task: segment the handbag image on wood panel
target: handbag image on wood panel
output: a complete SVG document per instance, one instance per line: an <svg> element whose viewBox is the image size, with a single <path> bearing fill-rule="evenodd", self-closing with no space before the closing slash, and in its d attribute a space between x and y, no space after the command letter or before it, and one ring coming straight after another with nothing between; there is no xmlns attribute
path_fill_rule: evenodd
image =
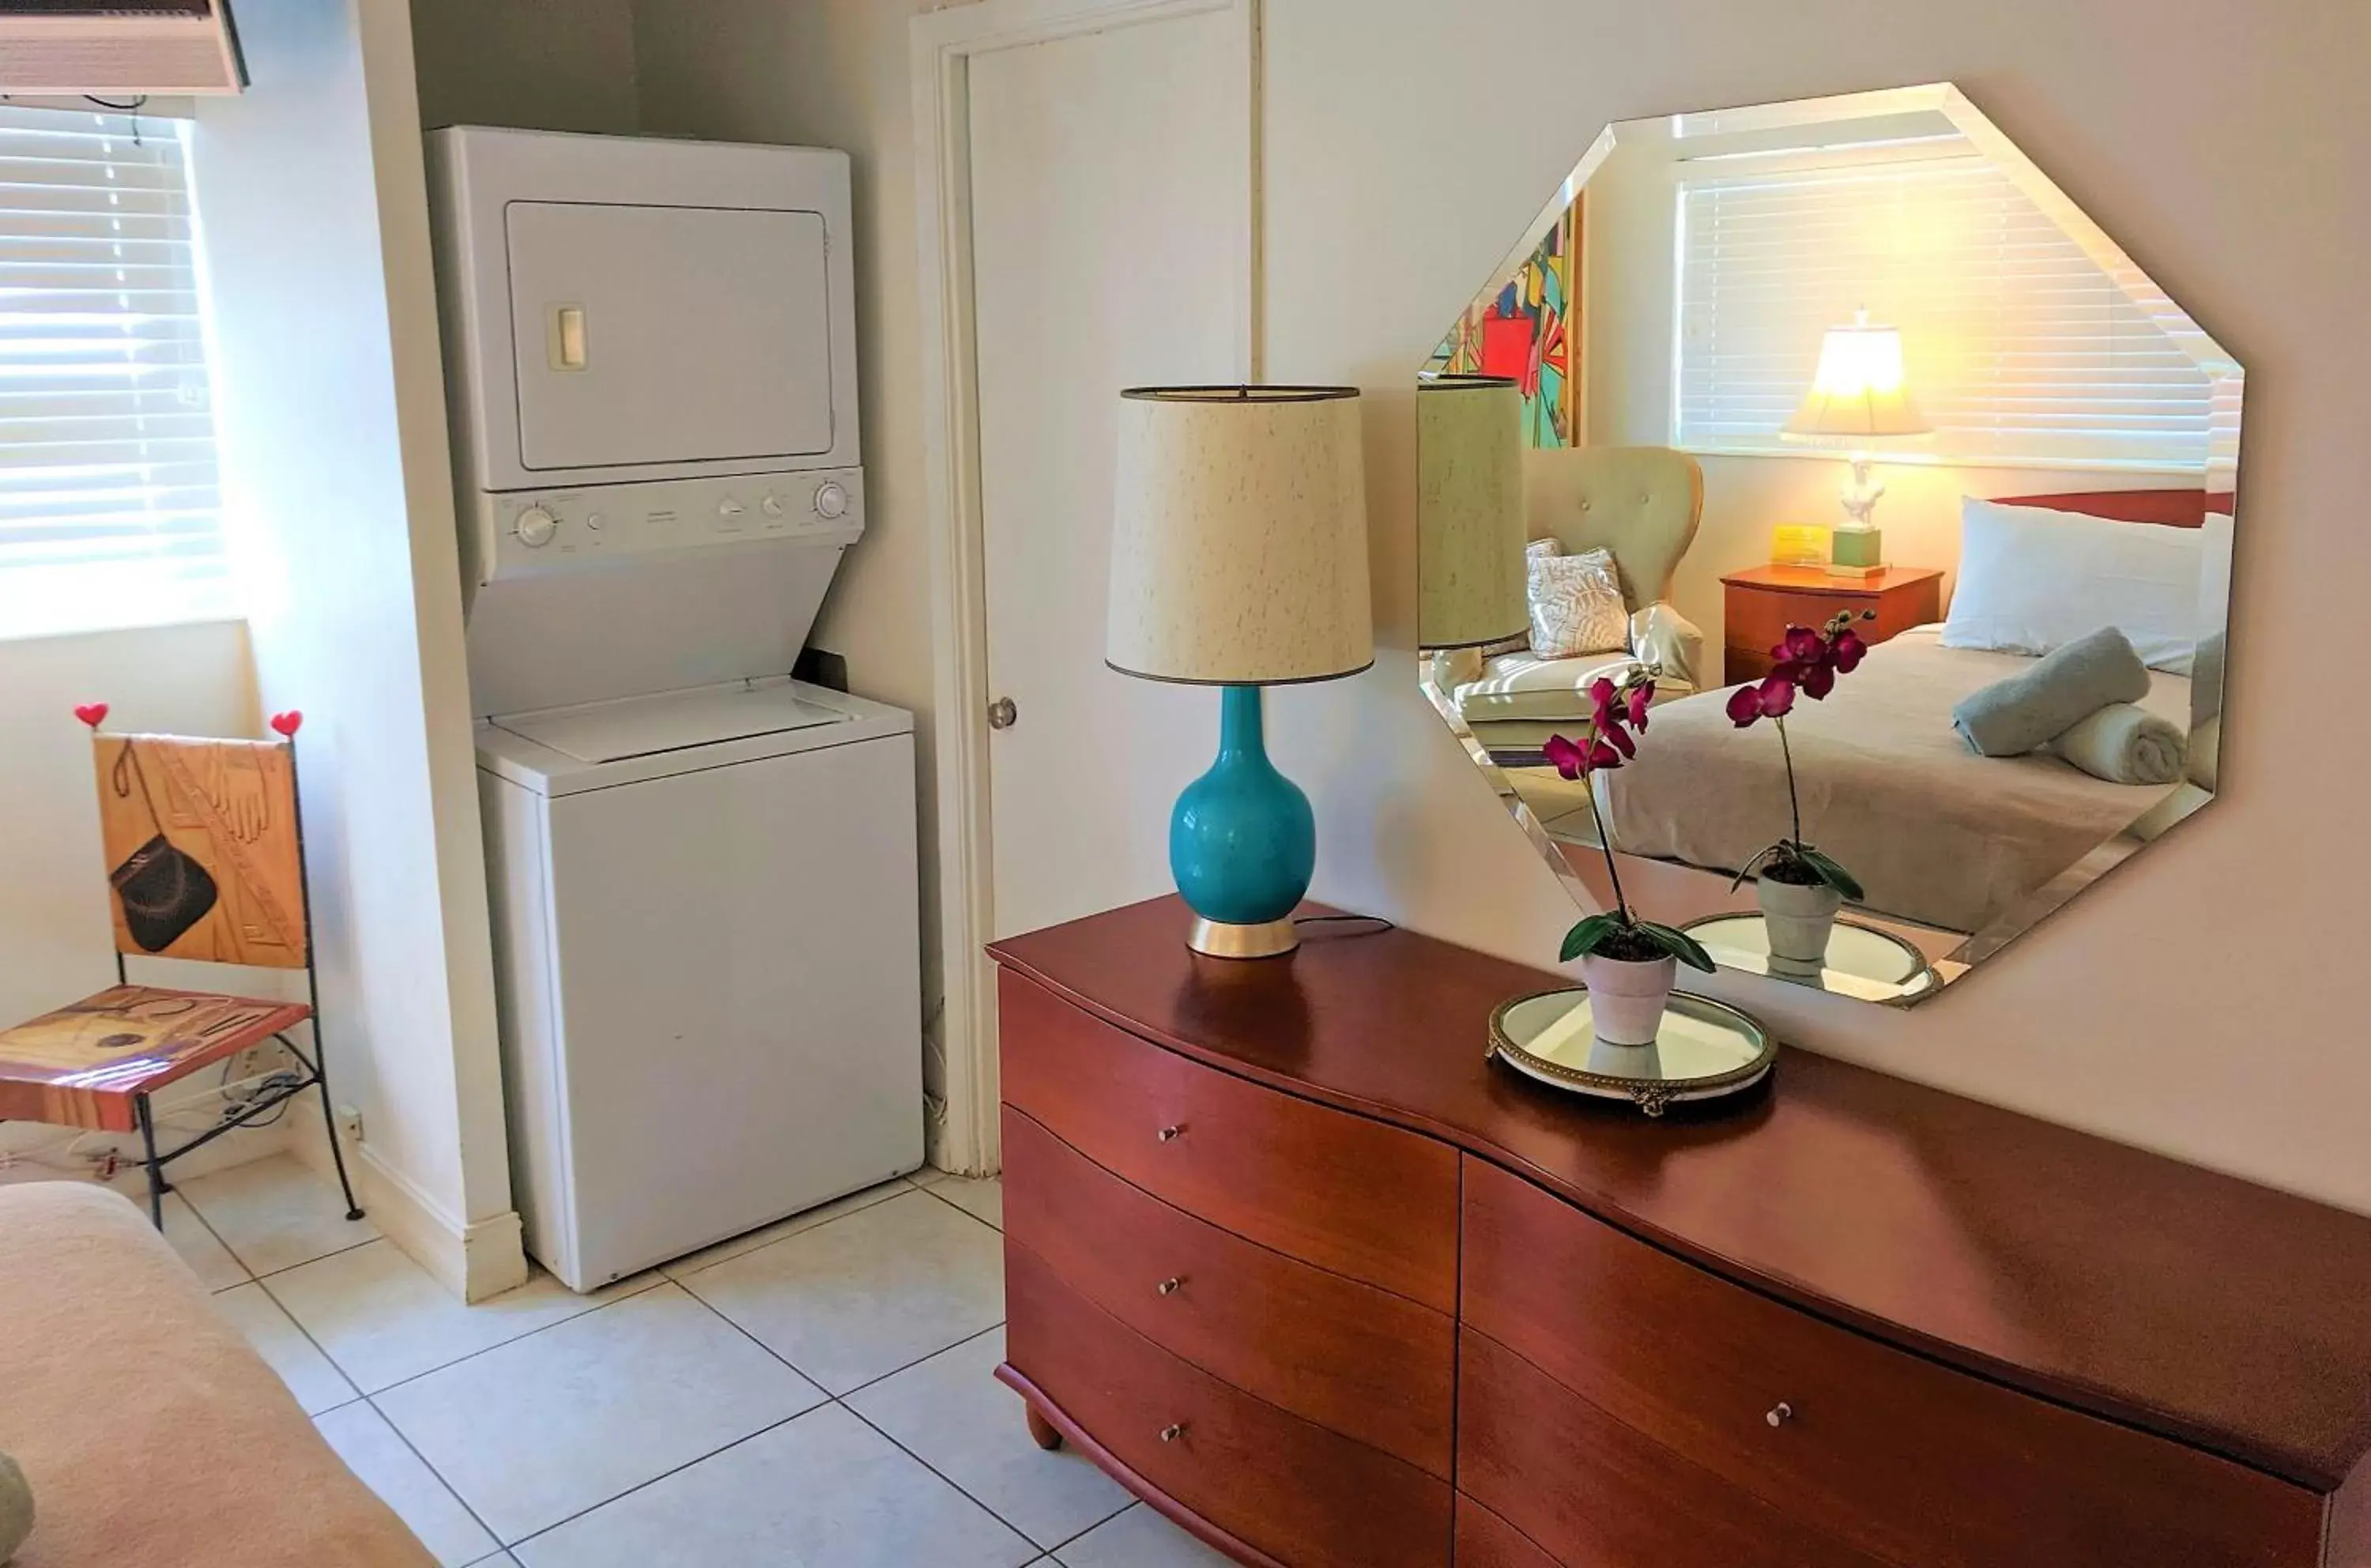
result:
<svg viewBox="0 0 2371 1568"><path fill-rule="evenodd" d="M121 951L243 964L303 968L306 951L293 780L283 746L144 735L103 738L98 756L102 824Z"/></svg>
<svg viewBox="0 0 2371 1568"><path fill-rule="evenodd" d="M128 801L134 781L156 833L109 873L128 930L136 945L150 953L164 951L214 909L219 898L218 884L202 863L172 844L166 834L133 742L125 740L110 781L116 797Z"/></svg>

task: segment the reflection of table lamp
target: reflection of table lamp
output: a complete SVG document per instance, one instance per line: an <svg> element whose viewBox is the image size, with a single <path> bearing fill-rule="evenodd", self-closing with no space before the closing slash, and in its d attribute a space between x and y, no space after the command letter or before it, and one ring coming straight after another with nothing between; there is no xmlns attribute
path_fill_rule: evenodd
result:
<svg viewBox="0 0 2371 1568"><path fill-rule="evenodd" d="M1870 324L1864 309L1852 326L1833 328L1826 331L1811 390L1781 433L1787 438L1848 448L1853 479L1841 496L1847 520L1836 528L1832 540L1833 560L1837 567L1868 573L1882 568L1882 536L1870 518L1885 487L1872 482L1868 444L1928 433L1932 430L1904 386L1903 350L1898 329Z"/></svg>
<svg viewBox="0 0 2371 1568"><path fill-rule="evenodd" d="M1220 745L1216 764L1181 795L1172 820L1169 858L1181 894L1198 917L1188 942L1200 952L1234 959L1275 956L1298 946L1291 913L1306 893L1316 860L1313 815L1306 795L1273 767L1265 752L1261 686L1336 679L1372 664L1372 627L1358 389L1339 387L1139 387L1121 394L1106 663L1125 674L1223 687Z"/></svg>
<svg viewBox="0 0 2371 1568"><path fill-rule="evenodd" d="M1521 448L1521 397L1516 381L1502 377L1445 375L1419 383L1417 404L1419 484L1418 648L1427 651L1480 647L1523 635L1529 625Z"/></svg>

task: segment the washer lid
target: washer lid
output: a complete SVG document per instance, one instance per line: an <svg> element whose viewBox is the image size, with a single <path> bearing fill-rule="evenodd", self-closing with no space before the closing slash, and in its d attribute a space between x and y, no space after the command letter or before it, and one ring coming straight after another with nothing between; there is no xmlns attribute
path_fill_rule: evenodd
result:
<svg viewBox="0 0 2371 1568"><path fill-rule="evenodd" d="M719 743L849 721L850 715L802 699L786 684L748 687L711 687L492 719L493 725L587 764L607 763Z"/></svg>

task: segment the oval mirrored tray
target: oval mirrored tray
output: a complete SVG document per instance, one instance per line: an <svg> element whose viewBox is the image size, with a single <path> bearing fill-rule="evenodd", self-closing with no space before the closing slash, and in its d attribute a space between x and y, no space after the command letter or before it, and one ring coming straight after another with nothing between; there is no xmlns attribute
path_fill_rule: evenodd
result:
<svg viewBox="0 0 2371 1568"><path fill-rule="evenodd" d="M1649 1116L1660 1116L1672 1103L1712 1100L1741 1092L1766 1078L1775 1062L1776 1043L1759 1024L1743 1012L1714 1000L1674 992L1655 1044L1618 1046L1596 1039L1588 992L1575 988L1527 995L1502 1004L1491 1016L1492 1055L1517 1071L1554 1088L1594 1098L1634 1102Z"/></svg>
<svg viewBox="0 0 2371 1568"><path fill-rule="evenodd" d="M1771 954L1764 917L1757 912L1734 912L1700 918L1683 926L1725 967L1870 1001L1902 1006L1922 998L1942 982L1917 948L1897 935L1847 919L1836 920L1823 963L1798 965Z"/></svg>

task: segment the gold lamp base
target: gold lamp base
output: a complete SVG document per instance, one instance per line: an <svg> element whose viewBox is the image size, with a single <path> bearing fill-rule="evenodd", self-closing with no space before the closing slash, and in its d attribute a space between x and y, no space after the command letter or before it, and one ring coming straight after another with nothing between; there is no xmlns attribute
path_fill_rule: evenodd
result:
<svg viewBox="0 0 2371 1568"><path fill-rule="evenodd" d="M1188 947L1197 952L1217 958L1244 960L1275 957L1289 953L1301 945L1296 924L1290 917L1256 924L1231 924L1197 917L1188 935Z"/></svg>

